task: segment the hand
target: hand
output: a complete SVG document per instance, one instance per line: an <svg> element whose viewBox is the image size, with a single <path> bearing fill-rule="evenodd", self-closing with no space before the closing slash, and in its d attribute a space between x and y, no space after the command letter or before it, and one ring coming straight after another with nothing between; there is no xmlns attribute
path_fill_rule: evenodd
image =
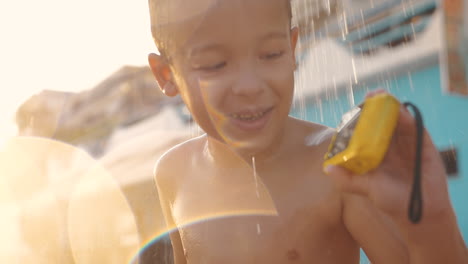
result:
<svg viewBox="0 0 468 264"><path fill-rule="evenodd" d="M398 123L386 155L379 167L363 175L355 175L343 168L336 166L327 168L328 174L343 191L364 195L373 202L375 206L399 222L404 221L408 222L408 208L414 175L416 139L416 125L413 116L405 107L401 106ZM424 130L422 152L421 183L423 204L422 219L436 217L450 211L451 207L448 192L445 169L441 158L428 133ZM385 91L379 90L368 94L367 98Z"/></svg>

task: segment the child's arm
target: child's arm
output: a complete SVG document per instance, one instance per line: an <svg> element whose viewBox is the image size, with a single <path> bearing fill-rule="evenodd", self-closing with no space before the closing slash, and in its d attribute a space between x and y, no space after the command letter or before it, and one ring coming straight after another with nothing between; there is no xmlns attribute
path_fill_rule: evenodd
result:
<svg viewBox="0 0 468 264"><path fill-rule="evenodd" d="M408 218L408 206L410 193L413 182L413 171L415 159L416 129L414 118L406 109L402 108L396 130L386 156L378 168L364 175L355 175L339 167L330 167L327 172L344 191L355 193L367 198L383 213L389 216L398 228L408 248L411 263L468 263L468 253L457 224L455 214L452 208L448 193L447 178L444 167L438 152L429 135L426 131L423 137L422 165L421 172L421 182L423 202L423 212L421 221L417 224L411 223Z"/></svg>
<svg viewBox="0 0 468 264"><path fill-rule="evenodd" d="M174 260L174 264L186 264L186 260L183 247L181 240L180 234L178 230L172 215L172 211L170 205L172 200L174 200L175 188L174 180L170 172L171 171L165 171L162 164L163 162L160 160L157 165L154 172L156 184L158 191L159 198L163 214L165 219L167 232L171 232L169 234L173 250Z"/></svg>
<svg viewBox="0 0 468 264"><path fill-rule="evenodd" d="M415 225L408 223L401 223L400 228L401 232L406 234L406 239L408 242L408 248L411 254L411 262L416 264L423 263L427 264L434 263L447 263L468 264L468 251L458 228L455 215L452 210L440 215L440 217L434 217L422 221L421 224Z"/></svg>
<svg viewBox="0 0 468 264"><path fill-rule="evenodd" d="M403 238L400 234L396 224L386 215L381 212L366 198L355 194L345 194L343 197L343 222L352 236L364 251L371 262L377 264L395 264L393 263L405 264L409 263L409 254Z"/></svg>

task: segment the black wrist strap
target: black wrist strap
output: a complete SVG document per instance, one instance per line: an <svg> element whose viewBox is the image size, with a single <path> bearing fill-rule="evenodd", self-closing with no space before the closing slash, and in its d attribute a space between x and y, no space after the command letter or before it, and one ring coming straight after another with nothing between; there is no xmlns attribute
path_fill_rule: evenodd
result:
<svg viewBox="0 0 468 264"><path fill-rule="evenodd" d="M408 212L408 216L410 221L416 224L421 220L422 216L423 206L423 202L421 186L421 172L422 154L423 130L424 129L422 116L418 108L413 104L409 102L405 102L403 105L406 107L410 107L413 111L416 124L416 150L415 154L414 177L410 198Z"/></svg>

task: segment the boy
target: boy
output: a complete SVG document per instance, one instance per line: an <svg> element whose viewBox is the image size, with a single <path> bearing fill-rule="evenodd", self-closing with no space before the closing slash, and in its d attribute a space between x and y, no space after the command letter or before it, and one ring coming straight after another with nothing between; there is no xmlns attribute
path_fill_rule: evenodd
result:
<svg viewBox="0 0 468 264"><path fill-rule="evenodd" d="M290 4L288 0L154 0L150 5L152 21L152 32L161 55L149 54L149 64L163 92L168 96L180 95L196 121L207 134L174 147L160 159L155 169L155 178L168 228L177 228L170 234L176 263L359 263L359 247L363 248L373 263L461 263L467 259L466 250L458 230L448 197L443 167L429 136L425 136L423 164L424 218L420 224L414 225L409 222L406 215L408 195L412 177L412 153L407 146L414 146L414 123L410 114L402 109L398 128L386 158L379 168L368 174L356 176L336 167L327 168L329 176L322 172L322 158L328 147L329 140L312 147L305 144L306 139L327 129L320 125L298 120L288 116L293 96L295 61L294 50L298 36L297 28L291 28ZM225 216L214 219L207 219L213 216Z"/></svg>

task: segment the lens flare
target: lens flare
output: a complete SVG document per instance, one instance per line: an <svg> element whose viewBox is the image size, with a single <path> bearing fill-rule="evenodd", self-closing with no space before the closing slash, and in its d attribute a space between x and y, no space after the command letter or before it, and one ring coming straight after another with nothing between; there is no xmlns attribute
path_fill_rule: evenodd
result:
<svg viewBox="0 0 468 264"><path fill-rule="evenodd" d="M253 216L277 216L277 211L273 208L262 208L264 209L238 210L234 210L230 211L226 210L205 215L201 214L188 220L181 224L171 228L166 228L156 233L153 237L146 241L142 243L142 246L139 251L138 255L134 256L134 257L130 263L138 263L138 257L142 255L145 250L157 243L159 243L172 232L174 232L179 229L205 222L209 221L213 221L232 217ZM166 242L169 246L170 248L170 243Z"/></svg>
<svg viewBox="0 0 468 264"><path fill-rule="evenodd" d="M76 186L71 194L68 210L68 231L70 243L75 263L127 263L139 248L139 236L133 212L119 186L113 177L108 173L106 169L98 164L94 164L82 177L80 181Z"/></svg>
<svg viewBox="0 0 468 264"><path fill-rule="evenodd" d="M170 244L167 237L172 232L176 231L199 224L221 219L254 216L271 216L273 217L278 215L275 204L268 190L261 177L256 173L255 158L252 159L253 164L251 165L242 160L232 152L228 152L228 155L235 159L238 166L228 169L221 174L210 175L211 180L203 181L203 186L196 186L196 184L206 171L201 169L195 164L193 164L193 173L185 183L191 186L192 190L184 195L179 197L178 201L172 204L171 209L172 216L176 223L171 225L167 225L163 222L159 221L153 234L145 241L143 241L142 246L137 256L143 256L151 246L151 254L162 255L170 258ZM190 206L185 206L184 200L189 202ZM132 262L135 263L136 256ZM166 238L165 242L162 238Z"/></svg>
<svg viewBox="0 0 468 264"><path fill-rule="evenodd" d="M139 248L139 238L133 213L119 185L100 163L85 152L73 146L53 140L39 137L14 137L8 141L0 152L0 170L2 174L0 185L0 203L2 223L17 223L13 225L1 224L0 231L3 236L0 242L0 248L10 248L9 252L0 252L1 263L127 263Z"/></svg>

